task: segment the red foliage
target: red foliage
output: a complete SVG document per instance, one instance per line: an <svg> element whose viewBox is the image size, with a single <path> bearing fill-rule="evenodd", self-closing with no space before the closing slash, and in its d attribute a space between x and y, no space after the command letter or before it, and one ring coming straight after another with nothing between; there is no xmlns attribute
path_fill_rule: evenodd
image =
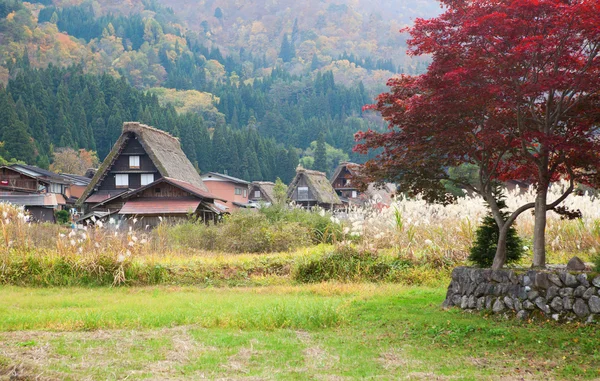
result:
<svg viewBox="0 0 600 381"><path fill-rule="evenodd" d="M390 92L381 94L370 108L378 110L389 123L389 131L382 133L371 131L357 133L355 151L363 153L373 150L383 150L365 165L369 180L392 180L398 182L401 190L416 192L425 191L431 199L439 199L443 191L438 179L447 178L447 168L470 162L479 166L484 180L523 180L546 190L549 183L560 178L573 178L591 184L599 184L597 170L600 165L600 0L442 0L447 9L440 17L426 20L417 18L414 28L409 28L411 55L429 54L433 59L427 73L416 77L393 78L388 81Z"/></svg>

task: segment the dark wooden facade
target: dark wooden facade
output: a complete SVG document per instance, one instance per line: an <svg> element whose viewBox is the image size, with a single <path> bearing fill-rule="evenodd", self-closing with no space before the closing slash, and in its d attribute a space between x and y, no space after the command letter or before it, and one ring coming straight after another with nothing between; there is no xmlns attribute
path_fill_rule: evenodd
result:
<svg viewBox="0 0 600 381"><path fill-rule="evenodd" d="M30 192L34 193L39 191L40 186L40 182L36 179L30 176L21 173L11 168L7 167L0 167L0 190L12 190L17 191Z"/></svg>
<svg viewBox="0 0 600 381"><path fill-rule="evenodd" d="M126 145L114 162L107 174L98 187L98 191L108 191L122 189L125 187L117 187L116 182L116 174L126 174L128 177L128 184L127 189L136 189L142 187L141 178L142 174L154 174L154 182L162 177L152 160L145 151L143 147L137 139L133 137L128 140ZM139 156L139 168L130 168L130 156Z"/></svg>

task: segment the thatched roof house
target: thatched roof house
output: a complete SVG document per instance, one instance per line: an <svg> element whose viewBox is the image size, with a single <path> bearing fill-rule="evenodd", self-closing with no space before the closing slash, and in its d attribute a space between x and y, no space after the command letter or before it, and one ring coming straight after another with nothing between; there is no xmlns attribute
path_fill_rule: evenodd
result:
<svg viewBox="0 0 600 381"><path fill-rule="evenodd" d="M276 202L274 191L275 184L273 182L259 181L253 181L250 187L250 191L249 200L256 202L261 202L273 204Z"/></svg>
<svg viewBox="0 0 600 381"><path fill-rule="evenodd" d="M317 171L309 170L300 167L297 168L295 177L288 187L287 197L303 207L307 207L319 206L325 209L332 209L342 205L341 201L327 178L325 173Z"/></svg>
<svg viewBox="0 0 600 381"><path fill-rule="evenodd" d="M79 202L84 204L87 214L95 211L112 213L116 210L121 210L132 196L140 197L138 190L153 189L143 193L144 202L137 200L135 209L129 208L119 215L134 215L126 212L130 209L141 215L152 215L156 217L167 217L171 211L180 218L182 205L196 205L191 212L204 216L208 213L216 213L218 209L206 205L214 203L215 196L210 193L198 173L181 148L179 140L166 132L138 123L130 122L124 124L122 133L81 197ZM162 204L160 208L155 207L157 203ZM143 210L144 206L148 206L149 210Z"/></svg>

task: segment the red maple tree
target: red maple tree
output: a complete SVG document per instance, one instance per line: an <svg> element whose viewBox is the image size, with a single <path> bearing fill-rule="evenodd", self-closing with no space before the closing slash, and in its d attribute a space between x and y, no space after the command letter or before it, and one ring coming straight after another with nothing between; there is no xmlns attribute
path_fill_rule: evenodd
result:
<svg viewBox="0 0 600 381"><path fill-rule="evenodd" d="M547 211L556 208L573 190L574 181L597 185L600 162L600 23L600 0L471 0L442 0L447 10L436 19L416 19L415 26L409 29L411 55L431 54L432 62L425 75L395 78L389 80L390 92L382 94L371 108L378 110L389 123L389 131L382 133L371 131L356 134L358 152L383 149L376 158L367 162L365 172L370 180L395 180L403 191L422 192L432 200L443 200L440 178L450 180L482 195L490 205L501 232L493 268L501 268L505 260L505 239L508 228L521 212L535 208L534 249L533 266L545 267L545 232ZM536 186L536 201L516 209L507 221L503 221L493 197L493 184L501 180L524 180ZM479 170L477 183L449 178L448 168L464 163L475 164ZM559 199L548 202L547 195L550 184L562 178L569 179L570 186Z"/></svg>

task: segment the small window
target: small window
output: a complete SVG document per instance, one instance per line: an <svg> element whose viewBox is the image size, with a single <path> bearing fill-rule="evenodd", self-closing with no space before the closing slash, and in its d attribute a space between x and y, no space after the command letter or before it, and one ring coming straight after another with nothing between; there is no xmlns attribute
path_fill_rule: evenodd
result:
<svg viewBox="0 0 600 381"><path fill-rule="evenodd" d="M242 190L239 188L235 188L235 195L240 195L242 194Z"/></svg>
<svg viewBox="0 0 600 381"><path fill-rule="evenodd" d="M152 173L148 174L141 174L141 186L144 186L154 182L154 174Z"/></svg>
<svg viewBox="0 0 600 381"><path fill-rule="evenodd" d="M117 188L125 188L129 186L129 178L128 174L116 174L115 177L115 184Z"/></svg>
<svg viewBox="0 0 600 381"><path fill-rule="evenodd" d="M247 196L247 191L248 193L247 189L244 189L243 192L243 197L246 198Z"/></svg>
<svg viewBox="0 0 600 381"><path fill-rule="evenodd" d="M308 187L299 187L297 188L298 192L298 200L308 200L309 196Z"/></svg>
<svg viewBox="0 0 600 381"><path fill-rule="evenodd" d="M259 190L256 190L254 193L254 197L256 198L260 198L261 196L261 194Z"/></svg>
<svg viewBox="0 0 600 381"><path fill-rule="evenodd" d="M352 191L352 198L357 198L357 191Z"/></svg>
<svg viewBox="0 0 600 381"><path fill-rule="evenodd" d="M140 167L140 156L129 156L129 165L130 169L139 169Z"/></svg>

